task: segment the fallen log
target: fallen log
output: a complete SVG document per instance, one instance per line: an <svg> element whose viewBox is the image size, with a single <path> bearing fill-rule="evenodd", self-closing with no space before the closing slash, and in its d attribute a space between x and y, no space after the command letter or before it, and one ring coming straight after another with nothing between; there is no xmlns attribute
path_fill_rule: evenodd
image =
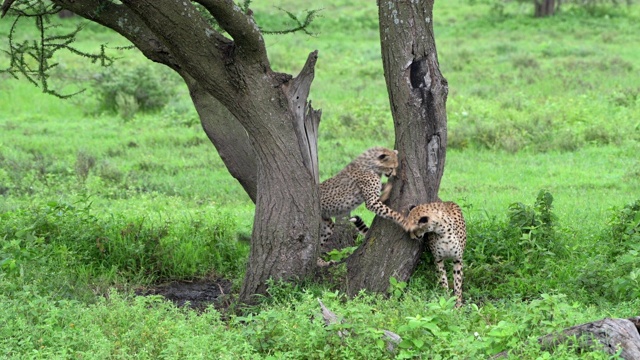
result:
<svg viewBox="0 0 640 360"><path fill-rule="evenodd" d="M591 351L595 349L601 349L611 355L619 353L620 358L627 360L636 360L640 359L640 316L626 319L607 318L597 321L571 327L556 333L549 334L539 338L538 341L544 350L553 351L559 344L566 343L575 346L578 350L585 351ZM493 356L492 359L496 359L508 356L508 351L504 351Z"/></svg>
<svg viewBox="0 0 640 360"><path fill-rule="evenodd" d="M620 352L620 357L629 360L636 360L640 359L640 335L637 327L631 319L619 319L605 318L605 319L568 328L559 333L551 334L542 337L538 340L544 349L552 349L561 343L569 343L578 346L579 349L591 350L600 345L605 352L612 355Z"/></svg>

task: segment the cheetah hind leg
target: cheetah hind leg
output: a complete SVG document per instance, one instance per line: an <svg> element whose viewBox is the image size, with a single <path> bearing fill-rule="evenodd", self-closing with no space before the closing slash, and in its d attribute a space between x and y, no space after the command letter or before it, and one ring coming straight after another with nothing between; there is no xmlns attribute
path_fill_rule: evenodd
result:
<svg viewBox="0 0 640 360"><path fill-rule="evenodd" d="M334 227L334 223L331 218L327 219L323 219L323 226L322 231L320 235L320 246L324 246L326 242L331 236L333 232Z"/></svg>
<svg viewBox="0 0 640 360"><path fill-rule="evenodd" d="M323 219L323 224L322 231L320 235L320 247L324 246L327 240L329 239L333 232L334 227L334 223L331 218L327 219ZM319 257L318 256L316 264L319 267L326 267L334 264L336 262L332 260L330 261L326 261Z"/></svg>
<svg viewBox="0 0 640 360"><path fill-rule="evenodd" d="M356 227L359 232L362 236L366 236L367 233L369 229L367 225L364 222L359 216L355 215L348 220L353 223Z"/></svg>
<svg viewBox="0 0 640 360"><path fill-rule="evenodd" d="M436 260L436 264L440 277L440 284L443 288L448 290L449 288L447 274L444 263L444 260L440 259L442 260Z"/></svg>
<svg viewBox="0 0 640 360"><path fill-rule="evenodd" d="M453 264L454 280L454 294L456 297L456 302L455 307L458 308L462 306L462 283L463 279L462 260L454 260ZM442 287L448 290L449 286L447 275L443 259L435 262L436 263L440 276L440 283Z"/></svg>
<svg viewBox="0 0 640 360"><path fill-rule="evenodd" d="M454 260L453 264L454 276L454 291L456 298L456 308L462 307L462 297L463 275L463 267L462 260Z"/></svg>

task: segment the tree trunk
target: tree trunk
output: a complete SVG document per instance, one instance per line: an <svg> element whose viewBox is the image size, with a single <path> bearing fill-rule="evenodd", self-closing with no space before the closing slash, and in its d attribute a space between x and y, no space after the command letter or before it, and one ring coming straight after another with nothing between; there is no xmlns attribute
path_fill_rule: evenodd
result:
<svg viewBox="0 0 640 360"><path fill-rule="evenodd" d="M390 0L378 2L383 63L396 135L395 147L399 152L398 179L392 179L393 188L390 199L390 207L404 212L410 205L434 201L438 199L437 195L444 167L447 136L446 123L446 102L448 86L439 69L433 31L433 1L400 2ZM406 281L414 271L424 249L423 242L412 240L397 224L376 217L365 242L347 261L348 271L348 294L355 295L362 289L384 293L389 285L389 278L393 276L400 281Z"/></svg>
<svg viewBox="0 0 640 360"><path fill-rule="evenodd" d="M263 128L273 127L265 134L263 129L247 129L258 158L258 190L251 245L247 268L240 294L240 301L251 304L253 294L264 294L267 289L266 282L269 278L287 280L300 280L312 274L317 261L320 226L320 211L318 185L317 140L317 129L321 115L320 111L313 110L307 100L318 52L312 52L299 75L282 86L281 101L277 102L282 108L285 116L264 119ZM260 114L273 114L273 111Z"/></svg>
<svg viewBox="0 0 640 360"><path fill-rule="evenodd" d="M535 11L534 16L537 17L543 17L550 16L554 15L555 11L555 0L536 0L534 5L535 7Z"/></svg>

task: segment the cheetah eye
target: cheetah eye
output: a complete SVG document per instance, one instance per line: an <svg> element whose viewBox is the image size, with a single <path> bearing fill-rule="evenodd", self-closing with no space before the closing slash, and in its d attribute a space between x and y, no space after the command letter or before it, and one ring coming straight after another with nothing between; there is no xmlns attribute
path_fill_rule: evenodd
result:
<svg viewBox="0 0 640 360"><path fill-rule="evenodd" d="M382 154L378 156L379 161L380 160L383 160L387 158L387 155L386 154Z"/></svg>
<svg viewBox="0 0 640 360"><path fill-rule="evenodd" d="M421 217L418 222L419 224L423 224L428 222L429 218L428 220L428 217L424 216L425 217Z"/></svg>

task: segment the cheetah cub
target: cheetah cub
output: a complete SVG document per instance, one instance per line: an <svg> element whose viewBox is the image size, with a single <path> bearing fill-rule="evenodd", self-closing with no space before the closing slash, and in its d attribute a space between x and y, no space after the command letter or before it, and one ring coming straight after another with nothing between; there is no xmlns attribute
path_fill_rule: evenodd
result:
<svg viewBox="0 0 640 360"><path fill-rule="evenodd" d="M395 176L398 163L397 150L392 150L381 147L374 147L367 150L356 158L335 176L326 180L320 184L321 215L324 224L320 239L322 246L331 235L333 231L333 225L332 217L343 216L348 216L350 212L364 202L367 208L383 218L390 219L401 225L403 224L404 217L381 202L381 176L384 175L388 177ZM382 199L388 196L389 188L385 187Z"/></svg>
<svg viewBox="0 0 640 360"><path fill-rule="evenodd" d="M453 263L454 294L457 298L455 307L460 307L462 303L463 267L463 254L466 244L466 226L460 207L453 202L433 202L419 205L411 208L404 225L405 229L409 232L412 239L420 239L426 234L425 239L430 250L434 257L440 276L440 283L445 289L449 288L447 275L443 260L451 259Z"/></svg>

